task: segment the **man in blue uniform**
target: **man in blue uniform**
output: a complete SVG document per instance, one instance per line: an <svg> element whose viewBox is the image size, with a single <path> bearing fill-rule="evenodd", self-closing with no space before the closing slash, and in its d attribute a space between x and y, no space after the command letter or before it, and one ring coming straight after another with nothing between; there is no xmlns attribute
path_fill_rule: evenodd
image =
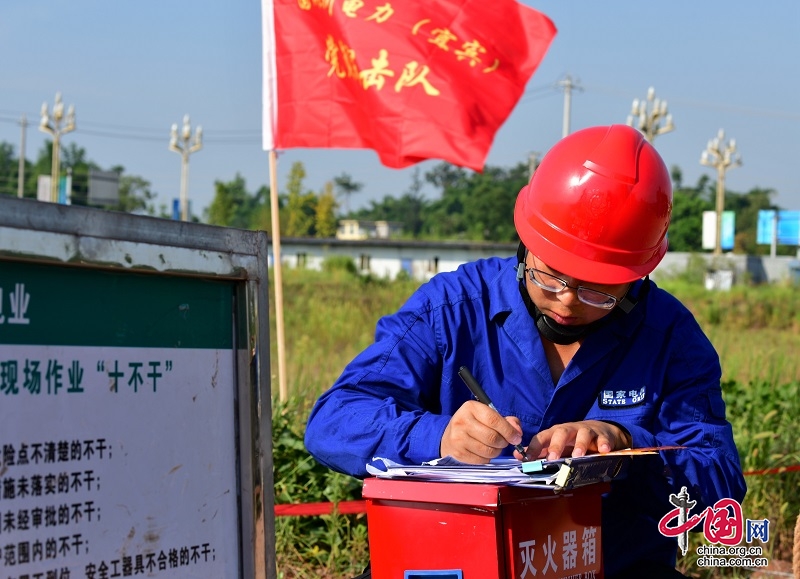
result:
<svg viewBox="0 0 800 579"><path fill-rule="evenodd" d="M605 577L676 577L676 539L661 535L657 522L673 508L668 497L686 487L699 512L723 498L744 499L745 486L720 387L719 357L689 311L647 277L666 253L672 198L669 174L660 156L638 131L626 126L590 127L565 137L551 149L518 197L513 218L521 241L516 257L480 260L438 275L419 288L399 311L378 321L375 342L356 357L315 405L306 428L306 445L314 457L329 468L358 477L366 476L366 465L376 455L411 465L448 455L467 463L482 463L513 452L513 445L525 444L527 458L573 456L628 448L680 445L687 448L634 459L626 479L615 481L603 502L603 541ZM502 415L473 399L457 372L467 365Z"/></svg>

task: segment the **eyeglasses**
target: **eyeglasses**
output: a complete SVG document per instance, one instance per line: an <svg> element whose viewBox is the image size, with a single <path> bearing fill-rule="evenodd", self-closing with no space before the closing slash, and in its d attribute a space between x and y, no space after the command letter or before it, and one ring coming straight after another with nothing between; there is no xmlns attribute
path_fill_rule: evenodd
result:
<svg viewBox="0 0 800 579"><path fill-rule="evenodd" d="M609 310L614 308L618 300L615 296L596 290L580 286L571 286L565 280L535 268L530 267L525 269L531 282L540 288L553 293L557 293L561 292L567 288L576 290L578 299L583 303L593 307Z"/></svg>

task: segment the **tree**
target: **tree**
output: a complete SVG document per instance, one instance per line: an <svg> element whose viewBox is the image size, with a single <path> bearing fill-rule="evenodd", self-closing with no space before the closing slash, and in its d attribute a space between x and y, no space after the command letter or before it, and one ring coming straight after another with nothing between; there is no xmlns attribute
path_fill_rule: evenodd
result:
<svg viewBox="0 0 800 579"><path fill-rule="evenodd" d="M256 201L255 209L251 218L251 228L255 230L268 231L272 231L272 218L271 205L270 188L263 184L258 190L255 195ZM285 196L278 195L278 200L279 220L281 210L285 203Z"/></svg>
<svg viewBox="0 0 800 579"><path fill-rule="evenodd" d="M515 241L517 237L513 220L514 205L520 189L527 183L529 169L527 163L520 163L510 169L487 166L482 173L469 172L442 162L425 176L430 183L442 188L441 198L432 203L430 211L426 213L425 230L435 237L458 237L477 240L504 241Z"/></svg>
<svg viewBox="0 0 800 579"><path fill-rule="evenodd" d="M334 178L334 182L336 189L345 197L344 210L345 214L349 216L350 212L349 199L352 194L356 193L362 189L363 184L352 180L351 176L348 173L344 172L342 174Z"/></svg>
<svg viewBox="0 0 800 579"><path fill-rule="evenodd" d="M119 184L119 200L116 206L113 207L114 210L132 213L137 212L141 212L150 215L156 215L156 210L153 204L156 195L152 192L150 182L139 176L121 174Z"/></svg>
<svg viewBox="0 0 800 579"><path fill-rule="evenodd" d="M263 202L262 189L258 195L252 195L247 192L245 180L238 172L231 182L215 181L215 197L205 212L205 217L208 223L215 225L234 227L242 229L250 228L253 224Z"/></svg>
<svg viewBox="0 0 800 579"><path fill-rule="evenodd" d="M317 199L313 193L303 191L303 180L306 174L303 164L295 161L291 167L287 187L287 201L286 210L287 214L286 236L293 237L313 236Z"/></svg>
<svg viewBox="0 0 800 579"><path fill-rule="evenodd" d="M467 175L466 170L448 163L443 162L438 164L432 169L425 174L425 180L437 187L441 189L454 188L458 188L465 179Z"/></svg>
<svg viewBox="0 0 800 579"><path fill-rule="evenodd" d="M669 250L680 252L698 252L702 250L702 212L712 208L709 202L703 199L691 190L678 190L673 193L673 204L672 215L668 232Z"/></svg>
<svg viewBox="0 0 800 579"><path fill-rule="evenodd" d="M468 188L468 179L466 170L447 163L439 163L431 170L425 174L425 180L442 190L440 198L432 202L425 218L424 229L427 235L437 238L450 238L463 237L466 229L464 222L464 203Z"/></svg>
<svg viewBox="0 0 800 579"><path fill-rule="evenodd" d="M100 169L96 164L88 160L86 150L74 143L70 143L61 147L60 156L60 173L71 175L71 191L70 193L71 203L75 205L88 205L88 175L90 169Z"/></svg>
<svg viewBox="0 0 800 579"><path fill-rule="evenodd" d="M678 190L682 187L683 175L682 171L678 165L673 165L670 172L672 182L674 190Z"/></svg>
<svg viewBox="0 0 800 579"><path fill-rule="evenodd" d="M86 166L93 164L87 159L86 150L72 142L64 146L61 146L60 157L62 167L70 167L74 168L80 166Z"/></svg>
<svg viewBox="0 0 800 579"><path fill-rule="evenodd" d="M713 194L709 187L709 180L706 175L702 175L694 187L681 187L682 179L682 173L678 167L674 166L672 170L672 180L674 185L673 196L673 205L670 225L668 230L669 250L680 252L697 252L702 251L702 215L704 211L713 209Z"/></svg>
<svg viewBox="0 0 800 579"><path fill-rule="evenodd" d="M509 169L487 166L483 173L475 173L470 177L468 193L465 199L465 223L469 239L506 242L518 240L513 217L516 200L519 192L528 182L529 166L523 162Z"/></svg>
<svg viewBox="0 0 800 579"><path fill-rule="evenodd" d="M18 159L14 157L14 149L12 145L6 142L0 142L0 194L9 195L17 195L17 189Z"/></svg>
<svg viewBox="0 0 800 579"><path fill-rule="evenodd" d="M397 220L403 223L404 232L414 238L418 238L422 232L425 220L425 213L429 205L422 195L423 180L420 176L420 171L417 166L412 173L412 180L409 187L401 198L398 208L398 216Z"/></svg>
<svg viewBox="0 0 800 579"><path fill-rule="evenodd" d="M320 195L316 204L315 221L315 233L316 237L327 238L335 237L337 229L337 221L335 213L337 206L336 198L333 192L333 183L327 182L324 187L323 191Z"/></svg>

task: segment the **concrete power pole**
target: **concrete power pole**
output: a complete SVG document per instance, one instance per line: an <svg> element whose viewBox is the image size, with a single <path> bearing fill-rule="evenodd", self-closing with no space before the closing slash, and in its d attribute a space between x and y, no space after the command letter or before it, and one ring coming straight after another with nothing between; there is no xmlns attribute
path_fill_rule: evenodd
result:
<svg viewBox="0 0 800 579"><path fill-rule="evenodd" d="M24 184L25 162L25 145L27 122L26 116L23 114L20 121L21 129L18 176L18 198L24 198Z"/></svg>
<svg viewBox="0 0 800 579"><path fill-rule="evenodd" d="M578 86L577 81L574 82L570 75L566 75L564 79L561 80L556 84L564 90L564 105L562 129L562 138L570 134L571 102L571 96L572 90L582 90L582 87Z"/></svg>
<svg viewBox="0 0 800 579"><path fill-rule="evenodd" d="M531 178L538 167L540 163L541 153L539 152L531 152L529 155L529 179Z"/></svg>

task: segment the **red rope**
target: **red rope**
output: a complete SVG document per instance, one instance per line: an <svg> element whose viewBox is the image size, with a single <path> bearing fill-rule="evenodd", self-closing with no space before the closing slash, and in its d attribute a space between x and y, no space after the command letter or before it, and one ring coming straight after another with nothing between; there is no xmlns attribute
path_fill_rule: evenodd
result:
<svg viewBox="0 0 800 579"><path fill-rule="evenodd" d="M759 470L749 471L742 473L746 476L757 475L774 474L778 474L786 472L800 471L800 464L796 465Z"/></svg>
<svg viewBox="0 0 800 579"><path fill-rule="evenodd" d="M366 512L366 501L362 500L354 500L350 501L342 501L338 503L319 502L315 503L291 504L278 504L274 506L274 512L275 516L309 516L330 515L336 512L340 514L358 514Z"/></svg>

